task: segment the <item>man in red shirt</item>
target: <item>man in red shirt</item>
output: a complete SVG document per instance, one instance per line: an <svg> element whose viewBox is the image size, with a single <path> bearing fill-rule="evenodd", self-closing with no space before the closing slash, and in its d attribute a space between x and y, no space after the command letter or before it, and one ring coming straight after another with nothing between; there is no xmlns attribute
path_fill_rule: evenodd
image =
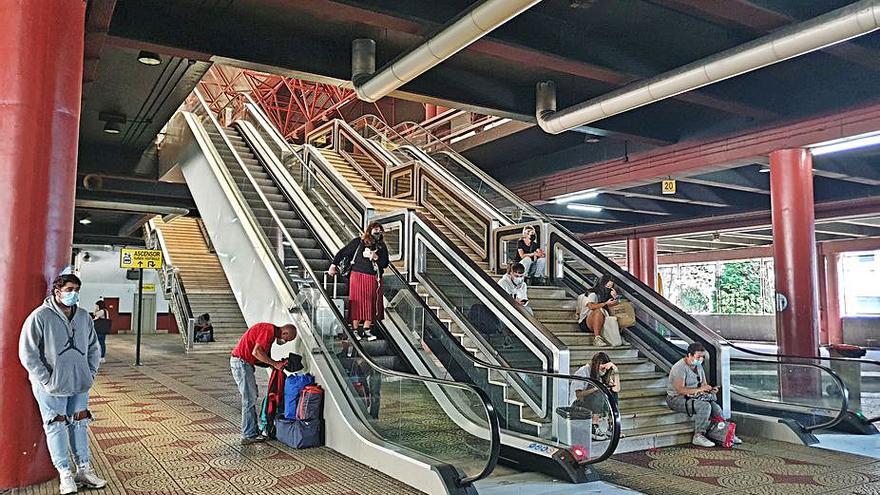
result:
<svg viewBox="0 0 880 495"><path fill-rule="evenodd" d="M255 375L255 365L258 361L280 370L286 365L286 361L274 361L269 354L273 341L281 345L296 338L298 330L291 323L280 327L270 323L259 323L252 326L245 332L232 352L230 363L233 376L238 386L242 403L242 446L266 440L259 434L256 409L258 392Z"/></svg>

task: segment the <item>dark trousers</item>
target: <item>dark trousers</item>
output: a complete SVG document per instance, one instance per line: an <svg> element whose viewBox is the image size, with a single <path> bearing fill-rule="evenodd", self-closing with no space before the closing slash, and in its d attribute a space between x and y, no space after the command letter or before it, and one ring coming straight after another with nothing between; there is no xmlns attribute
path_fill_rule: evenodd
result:
<svg viewBox="0 0 880 495"><path fill-rule="evenodd" d="M106 353L106 334L100 333L98 333L97 336L100 345L101 351L101 358L105 357Z"/></svg>

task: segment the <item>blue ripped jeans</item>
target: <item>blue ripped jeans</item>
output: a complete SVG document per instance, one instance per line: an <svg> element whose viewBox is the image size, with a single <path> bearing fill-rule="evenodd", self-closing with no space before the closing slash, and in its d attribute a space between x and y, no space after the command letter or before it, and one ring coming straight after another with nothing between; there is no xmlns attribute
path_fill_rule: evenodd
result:
<svg viewBox="0 0 880 495"><path fill-rule="evenodd" d="M242 438L252 438L259 436L258 421L258 417L256 409L257 405L258 392L255 375L255 367L239 358L235 357L230 357L230 365L233 377L238 387L241 398L242 410L241 432Z"/></svg>
<svg viewBox="0 0 880 495"><path fill-rule="evenodd" d="M90 452L88 442L88 425L91 421L91 415L88 411L88 392L69 396L54 396L47 393L41 384L32 383L32 391L38 404L52 462L57 470L70 470L69 456L72 451L77 467L89 464L90 460ZM88 413L86 418L78 420L73 419L76 414L84 411ZM57 416L67 417L65 421L54 421Z"/></svg>

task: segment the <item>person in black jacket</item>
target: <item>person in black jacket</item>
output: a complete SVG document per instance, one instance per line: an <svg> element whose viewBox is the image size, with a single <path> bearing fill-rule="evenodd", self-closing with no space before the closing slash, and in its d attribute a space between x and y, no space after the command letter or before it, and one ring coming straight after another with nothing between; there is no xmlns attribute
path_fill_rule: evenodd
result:
<svg viewBox="0 0 880 495"><path fill-rule="evenodd" d="M384 316L382 273L389 263L388 249L383 241L384 228L377 221L369 224L362 236L354 239L337 253L328 271L329 275L334 276L338 273L340 264L345 258L351 265L351 271L349 287L349 316L355 335L358 339L365 338L369 341L377 340L370 330L373 322L382 320ZM363 335L361 335L361 323L363 323Z"/></svg>

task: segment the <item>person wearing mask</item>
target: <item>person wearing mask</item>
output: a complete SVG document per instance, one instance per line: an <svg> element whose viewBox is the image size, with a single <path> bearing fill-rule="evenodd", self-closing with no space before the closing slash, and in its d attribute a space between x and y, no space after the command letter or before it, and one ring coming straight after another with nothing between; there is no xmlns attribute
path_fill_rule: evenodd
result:
<svg viewBox="0 0 880 495"><path fill-rule="evenodd" d="M609 314L606 308L616 305L618 294L614 287L614 281L610 275L603 275L586 293L578 296L576 306L576 313L580 329L585 332L591 332L596 336L596 340L599 345L603 344L601 333L606 318Z"/></svg>
<svg viewBox="0 0 880 495"><path fill-rule="evenodd" d="M722 410L715 399L718 388L708 384L703 366L705 349L702 344L695 342L688 346L686 355L672 366L669 374L666 400L668 407L674 411L688 414L693 417L695 429L692 444L703 447L712 447L716 444L704 435L710 426L710 418L722 418ZM743 443L738 437L734 436L733 443L738 444Z"/></svg>
<svg viewBox="0 0 880 495"><path fill-rule="evenodd" d="M193 338L195 342L207 343L214 342L214 331L210 316L208 313L202 313L197 319L194 325L194 334Z"/></svg>
<svg viewBox="0 0 880 495"><path fill-rule="evenodd" d="M269 323L259 323L250 327L242 336L232 352L230 359L230 367L241 396L242 411L241 428L241 445L248 445L266 440L259 433L258 425L257 402L258 391L255 374L255 367L258 362L280 370L286 365L286 360L275 361L271 358L270 353L273 342L282 345L289 341L293 341L297 336L297 328L291 324L280 326Z"/></svg>
<svg viewBox="0 0 880 495"><path fill-rule="evenodd" d="M93 314L93 321L98 340L100 345L101 353L101 357L100 362L103 363L106 361L106 335L110 333L112 323L109 317L109 312L106 307L106 303L102 300L100 300L95 303L95 310Z"/></svg>
<svg viewBox="0 0 880 495"><path fill-rule="evenodd" d="M534 228L527 226L522 230L522 237L519 241L517 247L516 262L521 263L524 267L525 275L530 278L533 285L543 285L546 271L546 261L544 251L539 248L536 234Z"/></svg>
<svg viewBox="0 0 880 495"><path fill-rule="evenodd" d="M530 314L533 314L533 310L528 304L528 289L524 274L525 270L524 266L520 263L511 263L508 267L507 273L500 278L498 283L506 293L512 297L517 304Z"/></svg>
<svg viewBox="0 0 880 495"><path fill-rule="evenodd" d="M345 259L351 266L349 286L349 316L356 339L366 338L369 342L378 338L371 332L372 323L384 319L384 295L382 281L382 273L389 264L389 256L387 247L383 241L384 229L379 223L373 222L367 227L362 235L352 240L336 254L328 270L329 275L336 276L339 271L339 266Z"/></svg>
<svg viewBox="0 0 880 495"><path fill-rule="evenodd" d="M51 459L60 476L60 494L75 494L79 486L91 488L104 488L106 481L98 477L90 462L90 453L88 439L88 426L93 417L88 408L89 391L93 384L100 365L101 349L92 319L87 311L78 306L81 280L73 274L62 274L53 281L50 296L28 316L23 325L19 343L19 360L28 373L34 396L39 407ZM75 462L76 472L70 462L71 451Z"/></svg>
<svg viewBox="0 0 880 495"><path fill-rule="evenodd" d="M572 382L570 396L572 407L582 408L592 412L592 439L598 441L607 440L611 425L609 400L617 406L620 389L620 381L616 364L612 362L609 356L604 352L598 352L593 357L590 363L583 366L576 371L574 376L589 377L603 384L610 391L610 398L606 399L605 395L601 393L597 387L591 385L587 382ZM603 429L600 424L602 418L606 419L608 426Z"/></svg>

